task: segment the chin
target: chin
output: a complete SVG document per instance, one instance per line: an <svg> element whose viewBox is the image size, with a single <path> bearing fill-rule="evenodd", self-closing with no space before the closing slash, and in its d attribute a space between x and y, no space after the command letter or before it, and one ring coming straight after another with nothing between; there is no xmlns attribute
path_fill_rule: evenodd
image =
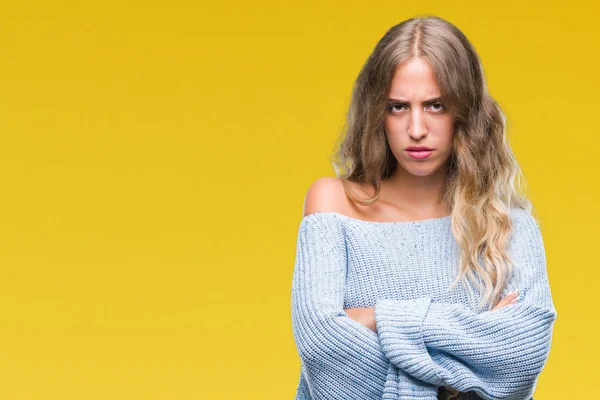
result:
<svg viewBox="0 0 600 400"><path fill-rule="evenodd" d="M435 174L439 171L440 167L438 164L432 165L427 165L427 162L414 162L413 164L422 164L420 165L400 165L401 168L405 170L409 174L415 176L424 177L431 176Z"/></svg>
<svg viewBox="0 0 600 400"><path fill-rule="evenodd" d="M433 175L435 171L423 170L419 170L413 171L409 170L408 173L414 176L425 177Z"/></svg>

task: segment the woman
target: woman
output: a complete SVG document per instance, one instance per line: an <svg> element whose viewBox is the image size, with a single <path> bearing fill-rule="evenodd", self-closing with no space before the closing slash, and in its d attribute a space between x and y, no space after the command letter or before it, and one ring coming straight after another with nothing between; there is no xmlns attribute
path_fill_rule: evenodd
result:
<svg viewBox="0 0 600 400"><path fill-rule="evenodd" d="M335 164L338 178L319 178L308 190L298 234L292 292L292 318L294 338L303 365L295 399L530 399L549 353L556 312L550 293L543 240L529 201L515 191L515 179L520 170L505 137L505 119L496 102L488 94L479 58L463 32L439 17L412 18L391 28L380 40L363 67L354 86L345 133Z"/></svg>

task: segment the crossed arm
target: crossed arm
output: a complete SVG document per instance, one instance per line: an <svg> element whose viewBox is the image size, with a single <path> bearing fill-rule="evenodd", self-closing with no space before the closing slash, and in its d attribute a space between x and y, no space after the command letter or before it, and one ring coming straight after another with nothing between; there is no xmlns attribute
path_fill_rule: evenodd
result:
<svg viewBox="0 0 600 400"><path fill-rule="evenodd" d="M506 290L519 290L520 296L516 302L496 310L476 314L461 304L435 303L428 297L409 300L380 299L375 305L370 322L364 324L354 319L356 311L343 309L346 256L342 231L330 214L318 214L302 220L299 232L293 282L292 317L295 339L314 398L333 399L412 398L437 399L437 386L450 386L462 392L474 391L486 399L529 399L548 356L554 322L556 315L549 292L542 239L535 221L529 217L521 219L516 229L511 251L518 264L524 268L520 279L513 280Z"/></svg>

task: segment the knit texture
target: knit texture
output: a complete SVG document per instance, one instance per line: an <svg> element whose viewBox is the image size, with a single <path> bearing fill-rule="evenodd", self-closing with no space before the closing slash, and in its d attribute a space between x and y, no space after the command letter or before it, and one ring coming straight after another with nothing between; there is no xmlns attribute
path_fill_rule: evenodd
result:
<svg viewBox="0 0 600 400"><path fill-rule="evenodd" d="M461 399L531 399L539 376L549 356L554 322L557 316L549 287L544 246L539 226L531 214L519 208L511 208L513 228L508 250L514 262L514 272L503 294L516 290L520 293L517 303L492 311L479 310L462 283L452 290L448 288L458 274L459 247L451 232L451 216L412 222L377 222L358 220L336 212L319 212L304 216L299 225L292 285L292 323L294 338L302 365L295 400L340 399L349 400L372 399L437 399L439 386L450 386L461 392ZM344 308L375 307L376 333L349 317Z"/></svg>

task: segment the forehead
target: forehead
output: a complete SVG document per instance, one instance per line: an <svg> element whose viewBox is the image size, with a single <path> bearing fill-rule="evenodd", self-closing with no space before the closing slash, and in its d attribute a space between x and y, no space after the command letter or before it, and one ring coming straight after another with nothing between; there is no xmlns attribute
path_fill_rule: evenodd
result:
<svg viewBox="0 0 600 400"><path fill-rule="evenodd" d="M424 58L411 58L410 60L396 67L391 84L390 93L390 97L399 98L413 98L418 99L423 98L436 97L440 96L440 90L432 69L429 63Z"/></svg>

